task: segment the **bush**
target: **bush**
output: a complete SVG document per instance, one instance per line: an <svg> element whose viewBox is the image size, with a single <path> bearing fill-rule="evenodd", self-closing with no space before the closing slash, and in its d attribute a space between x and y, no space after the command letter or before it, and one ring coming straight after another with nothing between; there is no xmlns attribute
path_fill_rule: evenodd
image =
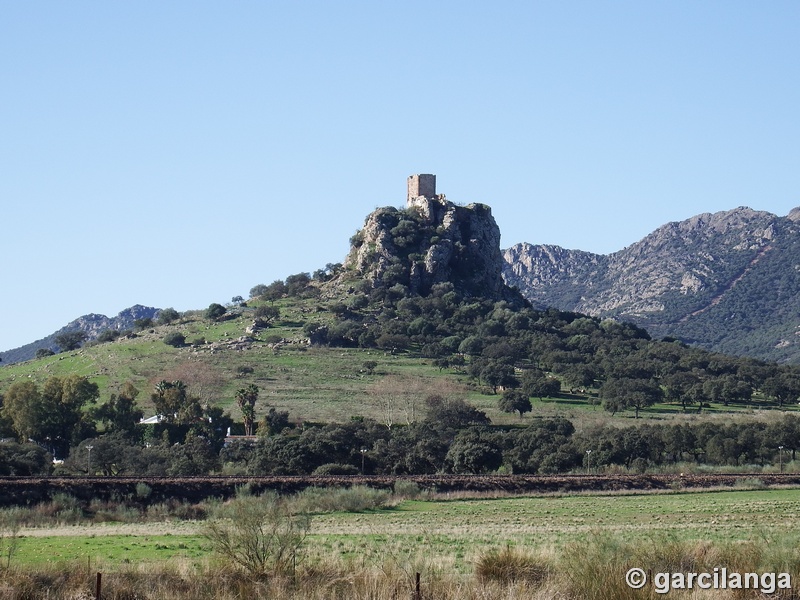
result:
<svg viewBox="0 0 800 600"><path fill-rule="evenodd" d="M167 308L160 311L157 318L157 322L161 325L169 324L179 319L181 315L173 308Z"/></svg>
<svg viewBox="0 0 800 600"><path fill-rule="evenodd" d="M163 338L163 342L168 345L174 347L180 347L184 346L186 341L185 337L182 333L178 332L175 332L168 334Z"/></svg>
<svg viewBox="0 0 800 600"><path fill-rule="evenodd" d="M353 513L379 509L385 507L389 500L390 496L386 490L378 490L364 486L354 486L349 488L324 488L314 487L308 488L296 496L294 503L301 511L321 513L326 512L349 512Z"/></svg>
<svg viewBox="0 0 800 600"><path fill-rule="evenodd" d="M149 498L152 492L152 488L144 482L139 482L136 486L136 497L142 500L145 500Z"/></svg>
<svg viewBox="0 0 800 600"><path fill-rule="evenodd" d="M329 463L317 467L312 473L312 475L317 476L344 475L355 475L359 474L358 468L352 465L335 463Z"/></svg>
<svg viewBox="0 0 800 600"><path fill-rule="evenodd" d="M41 348L37 349L36 354L35 353L36 358L42 358L50 356L52 356L55 354L51 349L47 348Z"/></svg>
<svg viewBox="0 0 800 600"><path fill-rule="evenodd" d="M219 303L211 303L205 312L205 317L210 320L217 320L227 313L227 309Z"/></svg>
<svg viewBox="0 0 800 600"><path fill-rule="evenodd" d="M153 327L154 323L153 319L148 317L149 318L136 319L134 322L134 330L141 331Z"/></svg>
<svg viewBox="0 0 800 600"><path fill-rule="evenodd" d="M395 496L405 499L415 499L419 497L421 493L421 490L419 486L416 482L407 480L397 480L394 485L394 492Z"/></svg>
<svg viewBox="0 0 800 600"><path fill-rule="evenodd" d="M101 332L96 339L97 343L102 343L111 342L115 340L120 337L120 332L116 330L110 329L106 329Z"/></svg>
<svg viewBox="0 0 800 600"><path fill-rule="evenodd" d="M204 536L211 544L213 550L237 568L258 579L290 573L310 527L310 515L295 511L295 507L271 493L261 497L251 496L239 497L219 507L205 529Z"/></svg>

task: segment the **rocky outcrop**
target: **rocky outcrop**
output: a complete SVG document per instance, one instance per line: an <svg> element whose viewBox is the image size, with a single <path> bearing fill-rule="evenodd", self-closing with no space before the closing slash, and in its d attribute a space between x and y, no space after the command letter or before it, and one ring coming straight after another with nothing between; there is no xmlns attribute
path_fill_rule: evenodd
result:
<svg viewBox="0 0 800 600"><path fill-rule="evenodd" d="M504 251L504 276L507 283L518 286L524 295L534 303L601 317L612 317L631 321L647 328L653 335L670 335L713 349L737 354L751 353L756 356L778 360L800 360L800 316L800 301L795 299L800 289L800 208L785 217L741 207L730 211L700 214L684 221L666 224L635 244L610 255L599 255L551 246L519 244Z"/></svg>
<svg viewBox="0 0 800 600"><path fill-rule="evenodd" d="M79 330L87 333L87 340L96 339L101 332L110 329L119 331L133 329L135 320L156 317L160 309L137 304L120 312L117 316L113 317L93 313L82 316L72 321L57 331L44 338L18 348L1 353L2 362L8 364L29 360L35 357L37 350L44 348L56 350L55 338L62 333Z"/></svg>
<svg viewBox="0 0 800 600"><path fill-rule="evenodd" d="M402 210L392 207L380 208L368 216L363 227L351 240L352 248L345 262L346 268L369 281L373 287L405 286L411 293L426 295L434 285L450 281L458 291L469 295L501 299L520 298L506 287L502 277L503 259L500 247L500 232L489 207L483 204L457 205L439 196L432 198L421 196L409 200L406 209Z"/></svg>

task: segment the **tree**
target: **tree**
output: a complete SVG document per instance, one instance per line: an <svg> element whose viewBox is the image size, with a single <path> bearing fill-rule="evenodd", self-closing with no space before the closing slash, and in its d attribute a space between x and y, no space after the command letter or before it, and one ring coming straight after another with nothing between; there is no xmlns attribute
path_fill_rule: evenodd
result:
<svg viewBox="0 0 800 600"><path fill-rule="evenodd" d="M180 314L175 309L170 307L162 310L158 312L157 320L158 324L162 325L166 325L172 323L180 318Z"/></svg>
<svg viewBox="0 0 800 600"><path fill-rule="evenodd" d="M785 402L795 402L800 396L800 375L797 371L786 368L773 376L768 378L764 383L761 390L766 394L776 399L782 409Z"/></svg>
<svg viewBox="0 0 800 600"><path fill-rule="evenodd" d="M134 320L134 331L142 331L149 328L153 327L154 323L153 319L149 317Z"/></svg>
<svg viewBox="0 0 800 600"><path fill-rule="evenodd" d="M151 399L158 414L162 415L170 423L190 424L196 422L202 418L203 412L197 397L189 394L185 383L180 380L169 382L162 379L155 387L154 391L151 395Z"/></svg>
<svg viewBox="0 0 800 600"><path fill-rule="evenodd" d="M470 428L462 431L458 434L449 449L446 459L454 473L465 473L478 474L497 470L502 465L502 452L496 441L489 433L487 429L481 428Z"/></svg>
<svg viewBox="0 0 800 600"><path fill-rule="evenodd" d="M502 362L491 360L483 368L480 373L480 377L492 388L492 393L496 394L499 387L515 387L518 383L514 374L514 369L512 365Z"/></svg>
<svg viewBox="0 0 800 600"><path fill-rule="evenodd" d="M55 342L61 352L72 351L78 349L88 336L86 332L79 330L64 332L55 337Z"/></svg>
<svg viewBox="0 0 800 600"><path fill-rule="evenodd" d="M94 418L104 424L108 432L121 432L129 436L133 434L138 422L143 418L143 411L136 404L136 398L140 392L131 382L126 382L118 394L112 394L107 402L99 407L94 412Z"/></svg>
<svg viewBox="0 0 800 600"><path fill-rule="evenodd" d="M39 348L36 352L35 356L37 359L44 358L49 356L53 356L55 354L51 349L47 348Z"/></svg>
<svg viewBox="0 0 800 600"><path fill-rule="evenodd" d="M266 289L259 295L264 299L273 302L283 297L287 292L287 287L282 280L277 280L266 286Z"/></svg>
<svg viewBox="0 0 800 600"><path fill-rule="evenodd" d="M603 400L604 407L612 413L622 410L631 408L635 409L635 417L639 418L639 411L660 401L663 397L663 393L659 385L652 380L644 379L618 378L609 378L603 385L600 391L600 396Z"/></svg>
<svg viewBox="0 0 800 600"><path fill-rule="evenodd" d="M555 378L545 376L543 372L538 370L534 370L526 373L523 377L522 388L528 397L534 396L541 400L546 397L553 397L560 393L561 389L561 381Z"/></svg>
<svg viewBox="0 0 800 600"><path fill-rule="evenodd" d="M249 290L249 295L251 299L255 299L260 297L266 294L269 288L264 284L258 284Z"/></svg>
<svg viewBox="0 0 800 600"><path fill-rule="evenodd" d="M668 401L675 402L680 402L685 413L687 409L687 404L693 404L704 396L704 385L697 374L684 371L678 371L663 377L665 396ZM705 386L708 393L713 393L713 385L711 384Z"/></svg>
<svg viewBox="0 0 800 600"><path fill-rule="evenodd" d="M254 313L254 317L262 320L268 323L276 319L280 316L280 311L277 307L270 305L262 305L255 309Z"/></svg>
<svg viewBox="0 0 800 600"><path fill-rule="evenodd" d="M17 433L24 440L33 439L49 447L57 458L65 458L73 440L92 428L83 411L84 406L94 403L99 396L98 386L84 377L73 375L64 377L53 376L47 379L40 390L34 382L28 381L16 382L10 386L4 398L4 415L10 418Z"/></svg>
<svg viewBox="0 0 800 600"><path fill-rule="evenodd" d="M114 341L120 337L120 333L118 330L110 329L105 329L97 336L96 341L99 343L105 343Z"/></svg>
<svg viewBox="0 0 800 600"><path fill-rule="evenodd" d="M275 435L280 433L285 429L290 427L289 416L288 411L277 411L274 407L270 407L268 411L264 416L259 424L258 431L259 435Z"/></svg>
<svg viewBox="0 0 800 600"><path fill-rule="evenodd" d="M408 426L417 420L418 412L422 405L423 399L433 393L446 397L453 393L454 389L441 380L426 380L419 378L395 375L384 377L368 386L367 391L374 405L380 412L382 421L390 430L401 418Z"/></svg>
<svg viewBox="0 0 800 600"><path fill-rule="evenodd" d="M204 534L215 552L252 577L262 579L292 572L297 558L310 528L311 518L308 514L295 511L287 501L273 494L268 494L261 497L241 496L221 506L214 518L209 521Z"/></svg>
<svg viewBox="0 0 800 600"><path fill-rule="evenodd" d="M205 312L205 317L210 320L217 320L227 313L227 309L219 303L211 303Z"/></svg>
<svg viewBox="0 0 800 600"><path fill-rule="evenodd" d="M286 292L289 296L296 297L300 297L305 294L311 281L310 273L302 272L300 273L288 276L285 281L286 288Z"/></svg>
<svg viewBox="0 0 800 600"><path fill-rule="evenodd" d="M0 476L22 476L49 475L53 466L52 456L39 445L32 443L18 443L14 441L4 441L0 446Z"/></svg>
<svg viewBox="0 0 800 600"><path fill-rule="evenodd" d="M532 406L529 397L524 391L518 390L506 390L499 400L498 407L504 412L510 413L517 412L519 413L519 417L522 418L523 414L532 410Z"/></svg>
<svg viewBox="0 0 800 600"><path fill-rule="evenodd" d="M473 425L490 425L490 420L484 412L477 409L461 398L448 398L435 394L426 398L425 403L428 409L426 421L455 429L459 429Z"/></svg>
<svg viewBox="0 0 800 600"><path fill-rule="evenodd" d="M236 393L236 401L242 413L242 418L245 430L245 435L249 436L253 435L253 428L255 421L255 405L258 399L259 391L258 387L254 384L250 384L245 388L239 389Z"/></svg>

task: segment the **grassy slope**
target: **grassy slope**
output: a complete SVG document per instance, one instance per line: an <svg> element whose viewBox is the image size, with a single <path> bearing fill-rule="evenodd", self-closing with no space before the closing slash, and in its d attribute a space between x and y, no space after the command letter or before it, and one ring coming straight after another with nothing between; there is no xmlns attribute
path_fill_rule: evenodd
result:
<svg viewBox="0 0 800 600"><path fill-rule="evenodd" d="M262 390L256 413L263 414L268 406L289 411L291 419L319 422L345 421L356 415L381 419L381 412L369 395L369 386L389 375L398 375L429 383L446 381L463 389L468 400L489 415L495 424L525 424L531 417L520 418L500 412L496 407L498 397L479 390L462 374L437 369L427 360L402 354L394 356L377 350L313 347L304 344L303 324L309 320L330 322L334 317L323 309L327 301L285 299L275 303L280 308L281 318L270 328L256 336L257 341L248 349L238 350L226 345L244 334L257 302L244 309L236 309L238 316L221 322L209 322L199 313L187 313L179 323L142 332L135 339L123 339L41 359L0 367L0 393L14 381L30 378L40 383L50 376L76 374L88 377L99 385L103 403L128 380L141 391L138 401L148 416L154 413L149 397L155 383L162 379L183 379L204 402L228 408L236 419L240 416L234 400L235 390L253 382ZM633 413L613 416L582 398L533 399L533 415L544 416L562 415L577 422L596 421L630 422ZM642 412L644 418L697 418L693 415L684 415L678 405L662 404ZM181 331L190 343L202 338L206 343L178 349L163 344L164 335L174 331ZM731 414L752 414L748 407L715 407L704 412L730 418ZM378 361L378 366L373 375L365 374L362 365L366 360ZM268 342L276 336L292 341L276 350ZM242 368L252 368L252 373L240 374Z"/></svg>

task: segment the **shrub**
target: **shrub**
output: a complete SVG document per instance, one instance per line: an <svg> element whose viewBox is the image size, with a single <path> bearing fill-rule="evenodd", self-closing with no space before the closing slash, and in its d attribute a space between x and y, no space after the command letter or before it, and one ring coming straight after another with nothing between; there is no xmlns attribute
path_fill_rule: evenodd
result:
<svg viewBox="0 0 800 600"><path fill-rule="evenodd" d="M154 323L153 319L148 317L149 318L136 319L134 322L134 330L140 331L153 327Z"/></svg>
<svg viewBox="0 0 800 600"><path fill-rule="evenodd" d="M364 486L355 486L348 488L327 488L311 487L298 494L295 498L294 504L304 511L321 513L326 512L362 512L385 507L389 500L390 494L384 490L378 490Z"/></svg>
<svg viewBox="0 0 800 600"><path fill-rule="evenodd" d="M120 332L116 330L110 329L106 329L100 333L96 339L97 343L102 343L111 342L115 340L120 337Z"/></svg>
<svg viewBox="0 0 800 600"><path fill-rule="evenodd" d="M371 375L373 374L375 369L378 365L377 361L372 360L368 360L363 363L362 364L363 369L367 372L367 374Z"/></svg>
<svg viewBox="0 0 800 600"><path fill-rule="evenodd" d="M408 480L397 480L394 484L394 493L396 497L407 499L414 499L419 497L421 493L421 490L419 486L416 482Z"/></svg>
<svg viewBox="0 0 800 600"><path fill-rule="evenodd" d="M318 467L313 471L312 475L317 476L342 475L357 475L359 472L358 468L352 465L335 463L328 463Z"/></svg>
<svg viewBox="0 0 800 600"><path fill-rule="evenodd" d="M148 499L152 492L152 488L144 482L139 482L136 486L136 494L137 498L144 500Z"/></svg>
<svg viewBox="0 0 800 600"><path fill-rule="evenodd" d="M168 345L174 347L180 347L184 346L186 341L185 337L182 333L178 332L168 333L163 339L163 342Z"/></svg>
<svg viewBox="0 0 800 600"><path fill-rule="evenodd" d="M251 496L238 497L218 508L214 517L207 526L203 535L211 544L213 550L237 568L258 579L290 572L302 547L310 526L310 516L296 511L294 507L272 493L261 497Z"/></svg>
<svg viewBox="0 0 800 600"><path fill-rule="evenodd" d="M169 324L179 319L180 315L174 308L167 308L160 311L157 318L157 322L162 325Z"/></svg>
<svg viewBox="0 0 800 600"><path fill-rule="evenodd" d="M210 320L217 320L227 313L227 309L219 303L211 303L205 312L205 317Z"/></svg>

